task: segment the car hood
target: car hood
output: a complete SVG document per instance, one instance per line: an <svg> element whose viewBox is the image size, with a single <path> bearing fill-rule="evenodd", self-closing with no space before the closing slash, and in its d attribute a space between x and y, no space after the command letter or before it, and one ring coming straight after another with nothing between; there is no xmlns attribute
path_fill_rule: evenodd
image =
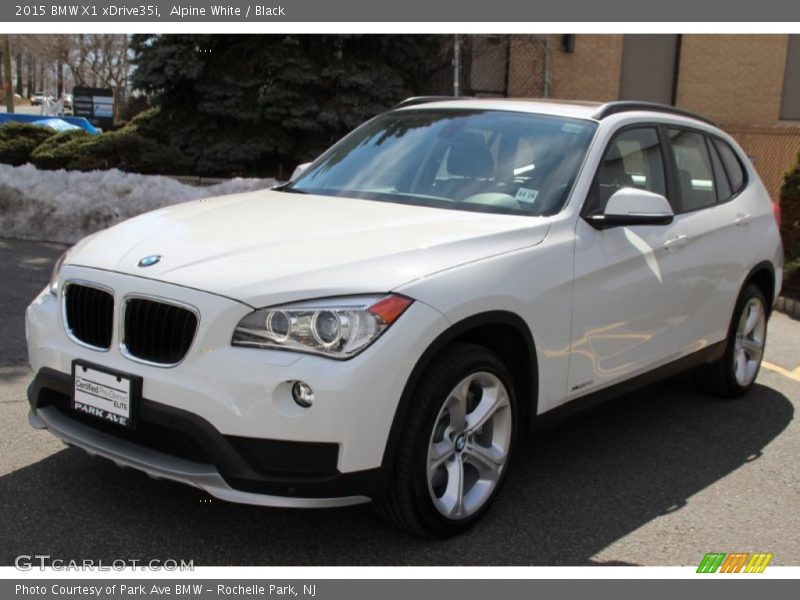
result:
<svg viewBox="0 0 800 600"><path fill-rule="evenodd" d="M258 306L331 295L385 292L436 272L540 243L549 229L549 218L477 213L346 198L296 194L265 190L178 204L133 218L79 242L67 258L68 264L120 272L211 292ZM159 263L148 267L138 267L139 260L150 255L161 255Z"/></svg>

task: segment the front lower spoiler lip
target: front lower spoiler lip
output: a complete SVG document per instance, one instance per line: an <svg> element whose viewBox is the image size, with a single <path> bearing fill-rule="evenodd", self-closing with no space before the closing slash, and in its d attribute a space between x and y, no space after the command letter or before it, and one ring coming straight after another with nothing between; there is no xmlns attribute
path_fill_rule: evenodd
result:
<svg viewBox="0 0 800 600"><path fill-rule="evenodd" d="M370 502L370 498L362 495L331 498L300 498L251 493L232 489L213 466L198 464L138 446L84 426L65 417L54 407L45 406L29 412L29 424L36 429L46 429L67 444L81 448L91 455L105 457L121 467L127 467L142 471L155 479L167 479L202 489L216 498L232 502L262 506L289 508L327 508L347 506Z"/></svg>

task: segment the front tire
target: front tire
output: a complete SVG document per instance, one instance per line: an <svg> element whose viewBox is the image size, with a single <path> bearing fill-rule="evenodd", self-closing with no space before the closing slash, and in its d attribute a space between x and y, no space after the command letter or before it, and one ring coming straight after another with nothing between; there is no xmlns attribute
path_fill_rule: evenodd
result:
<svg viewBox="0 0 800 600"><path fill-rule="evenodd" d="M710 391L717 396L730 399L740 397L749 391L753 386L761 365L766 339L766 328L768 311L766 300L762 291L756 285L749 285L741 293L736 305L729 331L725 355L710 367Z"/></svg>
<svg viewBox="0 0 800 600"><path fill-rule="evenodd" d="M419 535L447 537L464 531L475 524L489 508L503 481L517 436L517 402L511 376L499 358L488 349L468 344L454 344L427 371L414 394L398 449L393 476L386 497L375 503L378 511L392 523Z"/></svg>

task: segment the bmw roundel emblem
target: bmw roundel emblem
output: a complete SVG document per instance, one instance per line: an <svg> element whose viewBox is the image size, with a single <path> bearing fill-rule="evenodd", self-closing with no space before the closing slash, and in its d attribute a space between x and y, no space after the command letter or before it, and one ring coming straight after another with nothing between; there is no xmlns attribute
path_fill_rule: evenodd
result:
<svg viewBox="0 0 800 600"><path fill-rule="evenodd" d="M161 260L162 256L160 255L150 255L141 259L138 263L138 267L148 267L152 266L156 264Z"/></svg>

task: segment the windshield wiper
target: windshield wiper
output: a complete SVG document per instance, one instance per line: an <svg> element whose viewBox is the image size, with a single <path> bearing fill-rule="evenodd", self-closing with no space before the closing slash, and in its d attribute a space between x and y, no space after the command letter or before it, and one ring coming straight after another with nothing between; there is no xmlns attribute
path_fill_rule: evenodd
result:
<svg viewBox="0 0 800 600"><path fill-rule="evenodd" d="M309 194L306 191L294 188L289 186L289 182L275 187L271 189L278 191L289 193L302 194Z"/></svg>

